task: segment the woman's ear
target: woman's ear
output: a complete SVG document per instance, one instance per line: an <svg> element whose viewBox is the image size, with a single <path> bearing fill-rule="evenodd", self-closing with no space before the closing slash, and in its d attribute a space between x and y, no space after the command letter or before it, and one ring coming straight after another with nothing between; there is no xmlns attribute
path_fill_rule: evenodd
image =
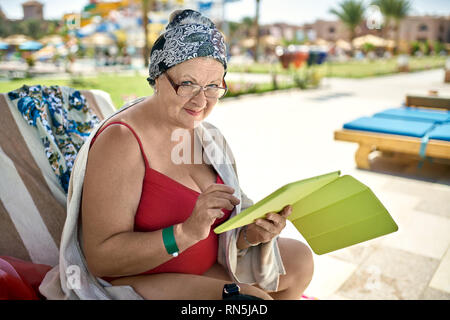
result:
<svg viewBox="0 0 450 320"><path fill-rule="evenodd" d="M156 78L155 83L153 86L154 94L157 94L159 90L158 87L159 89L159 79L157 79Z"/></svg>

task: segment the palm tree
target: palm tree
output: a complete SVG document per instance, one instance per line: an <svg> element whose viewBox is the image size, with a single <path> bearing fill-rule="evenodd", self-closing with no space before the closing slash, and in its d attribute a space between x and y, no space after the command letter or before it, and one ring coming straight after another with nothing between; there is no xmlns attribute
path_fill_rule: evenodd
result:
<svg viewBox="0 0 450 320"><path fill-rule="evenodd" d="M333 14L337 16L349 30L350 34L350 41L352 48L353 52L353 46L352 42L356 35L356 29L361 23L364 19L364 12L366 8L365 4L360 0L345 0L339 3L339 9L335 9L333 8L328 11Z"/></svg>
<svg viewBox="0 0 450 320"><path fill-rule="evenodd" d="M385 19L385 26L383 31L383 35L386 39L388 36L388 29L393 20L395 27L394 26L395 34L395 40L396 44L395 46L398 51L399 37L399 28L401 21L407 16L410 11L412 7L410 1L406 0L374 0L371 4L377 5L380 9Z"/></svg>

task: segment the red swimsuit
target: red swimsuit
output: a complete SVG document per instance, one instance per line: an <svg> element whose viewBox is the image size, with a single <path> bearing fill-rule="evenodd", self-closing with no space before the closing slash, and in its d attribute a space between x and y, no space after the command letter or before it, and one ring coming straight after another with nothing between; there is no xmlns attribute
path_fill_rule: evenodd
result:
<svg viewBox="0 0 450 320"><path fill-rule="evenodd" d="M200 193L151 168L145 155L140 139L132 128L124 122L111 122L100 130L92 140L91 147L97 136L108 126L112 124L121 124L127 126L135 136L139 144L145 164L145 173L140 201L135 217L135 221L134 230L138 232L155 231L185 221L191 214L193 210L197 199ZM200 275L207 271L217 260L218 246L218 235L213 232L213 229L222 222L229 218L231 210L221 209L226 214L221 219L217 219L211 228L209 236L205 239L188 248L177 256L158 266L140 274L169 273L183 273L196 274ZM221 177L217 174L216 183L224 184Z"/></svg>

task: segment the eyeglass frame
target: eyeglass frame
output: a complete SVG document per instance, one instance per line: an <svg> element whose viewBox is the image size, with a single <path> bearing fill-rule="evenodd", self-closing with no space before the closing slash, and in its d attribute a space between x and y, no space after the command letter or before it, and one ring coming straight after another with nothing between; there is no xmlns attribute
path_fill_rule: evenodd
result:
<svg viewBox="0 0 450 320"><path fill-rule="evenodd" d="M183 86L187 87L189 86L193 86L193 85L188 85L176 84L172 79L166 71L164 74L175 91L176 94L179 95L178 92L179 87ZM205 95L206 98L213 99L220 99L224 97L228 91L228 88L226 83L224 79L223 80L223 85L224 83L225 87L215 87L213 88L221 89L225 89L225 91L221 97L213 98L215 97L208 97ZM189 98L192 98L196 96L202 91L206 91L207 89L211 89L211 87L208 88L207 86L202 86L198 84L194 84L194 87L195 86L200 87L201 91L200 91L195 95L193 95ZM188 96L183 96L186 97L190 97Z"/></svg>

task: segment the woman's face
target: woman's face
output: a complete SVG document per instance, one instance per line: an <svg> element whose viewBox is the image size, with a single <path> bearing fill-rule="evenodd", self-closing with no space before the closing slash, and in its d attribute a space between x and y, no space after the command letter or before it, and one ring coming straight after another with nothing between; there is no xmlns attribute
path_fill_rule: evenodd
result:
<svg viewBox="0 0 450 320"><path fill-rule="evenodd" d="M193 97L184 97L177 95L167 76L168 75L173 82L178 85L183 84L195 84L203 86L212 85L223 86L224 68L221 63L211 58L200 57L191 59L172 67L156 79L156 88L158 91L158 96L162 103L162 111L169 120L173 126L189 129L193 129L196 126L210 114L218 99L206 97L204 91ZM196 114L189 113L188 110L193 110Z"/></svg>

